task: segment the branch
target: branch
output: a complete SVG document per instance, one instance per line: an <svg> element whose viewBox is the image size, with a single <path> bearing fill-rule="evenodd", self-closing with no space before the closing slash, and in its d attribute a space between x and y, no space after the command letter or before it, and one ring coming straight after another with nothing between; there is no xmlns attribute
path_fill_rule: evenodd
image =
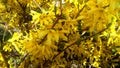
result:
<svg viewBox="0 0 120 68"><path fill-rule="evenodd" d="M42 44L42 42L44 42L48 34L47 33L44 37L38 44Z"/></svg>
<svg viewBox="0 0 120 68"><path fill-rule="evenodd" d="M60 18L61 20L62 16L62 0L60 2L60 4L61 14L60 15L56 15L56 11L55 14L56 18L57 18L51 28L52 30L58 22ZM40 44L45 41L46 38L48 34L47 33L44 37L39 43ZM41 11L41 8L35 0L33 0L34 2L40 9ZM55 7L56 9L56 6Z"/></svg>
<svg viewBox="0 0 120 68"><path fill-rule="evenodd" d="M58 22L61 17L61 16L62 15L58 16L54 24L53 24L51 29L53 29ZM46 38L48 34L47 33L44 37L39 43L40 44L45 41Z"/></svg>
<svg viewBox="0 0 120 68"><path fill-rule="evenodd" d="M2 42L4 43L5 41L6 31L7 33L8 27L6 21L5 23L4 30Z"/></svg>
<svg viewBox="0 0 120 68"><path fill-rule="evenodd" d="M87 38L85 38L81 40L82 36L77 40L76 40L72 43L68 45L66 45L68 46L56 55L54 56L52 60L53 60L63 52L67 49L75 44L79 41L81 42L82 41L89 39L98 34L103 32L109 28L106 28L97 33L92 35Z"/></svg>
<svg viewBox="0 0 120 68"><path fill-rule="evenodd" d="M85 6L86 6L85 4L82 8L82 9L79 10L76 17L75 17L76 19L79 15L81 11L82 12Z"/></svg>
<svg viewBox="0 0 120 68"><path fill-rule="evenodd" d="M33 1L40 10L42 9L36 1L37 0L33 0Z"/></svg>
<svg viewBox="0 0 120 68"><path fill-rule="evenodd" d="M85 38L81 40L81 39L83 36L81 36L81 37L70 44L68 44L66 48L65 48L60 52L56 55L54 55L54 58L53 56L52 60L56 60L54 59L67 49L75 44L77 44L78 41L80 45L80 42L83 41L84 41L90 38L91 38L96 35L103 32L108 29L108 27L104 29L97 33L92 35L87 38ZM44 66L50 62L48 59L43 65Z"/></svg>
<svg viewBox="0 0 120 68"><path fill-rule="evenodd" d="M27 59L26 58L28 55L28 53L25 53L20 59L21 61L22 62L15 66L18 68L23 61Z"/></svg>

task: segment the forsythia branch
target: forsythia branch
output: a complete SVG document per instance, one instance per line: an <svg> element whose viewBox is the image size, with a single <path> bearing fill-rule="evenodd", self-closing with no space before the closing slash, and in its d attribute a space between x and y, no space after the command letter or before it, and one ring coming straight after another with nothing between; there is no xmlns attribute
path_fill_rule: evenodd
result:
<svg viewBox="0 0 120 68"><path fill-rule="evenodd" d="M84 41L98 34L103 32L108 29L108 27L102 30L97 33L90 36L81 40L81 39L83 36L82 36L78 39L77 39L70 44L68 44L66 48L65 48L60 52L56 55L53 55L55 56L51 59L53 60L63 52L67 49L75 44L77 44L78 40L79 41L79 45L81 41ZM50 62L48 59L43 65L44 66Z"/></svg>
<svg viewBox="0 0 120 68"><path fill-rule="evenodd" d="M81 8L83 9L80 9L75 18L77 18L79 16L80 12L82 12L84 8L86 5L85 5Z"/></svg>
<svg viewBox="0 0 120 68"><path fill-rule="evenodd" d="M51 30L52 29L54 28L54 27L58 22L60 18L61 17L58 17L55 22L52 26ZM44 37L39 43L40 44L44 41L45 41L46 38L48 34L47 33Z"/></svg>
<svg viewBox="0 0 120 68"><path fill-rule="evenodd" d="M59 55L67 49L75 44L80 40L79 44L82 40L83 41L86 40L98 34L103 32L109 28L106 28L102 30L97 33L92 35L87 38L85 38L81 40L82 36L80 38L76 40L72 43L68 45L66 45L68 46L56 55L54 56L52 60L53 60Z"/></svg>

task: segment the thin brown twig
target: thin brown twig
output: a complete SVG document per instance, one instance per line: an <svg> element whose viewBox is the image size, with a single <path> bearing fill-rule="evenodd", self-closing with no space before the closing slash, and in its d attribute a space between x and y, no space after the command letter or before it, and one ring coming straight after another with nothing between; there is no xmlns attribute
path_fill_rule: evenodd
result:
<svg viewBox="0 0 120 68"><path fill-rule="evenodd" d="M53 25L52 25L51 29L53 29L58 22L60 18L61 20L62 10L61 8L61 14L58 16L56 16L57 18ZM46 38L48 34L47 33L44 37L39 43L40 44L45 41ZM61 7L62 7L62 6L61 5Z"/></svg>
<svg viewBox="0 0 120 68"><path fill-rule="evenodd" d="M47 33L44 37L39 43L40 44L45 41L46 38L48 34ZM59 18L57 18L57 19L54 24L53 24L51 29L53 29L55 25L56 25L59 20Z"/></svg>
<svg viewBox="0 0 120 68"><path fill-rule="evenodd" d="M15 66L18 68L23 61L25 60L28 55L28 53L26 53L20 58L21 62L21 63Z"/></svg>
<svg viewBox="0 0 120 68"><path fill-rule="evenodd" d="M8 29L7 23L5 22L4 30L3 39L2 40L4 44L6 33Z"/></svg>
<svg viewBox="0 0 120 68"><path fill-rule="evenodd" d="M33 0L33 3L36 4L37 7L41 10L42 9L36 1L37 0Z"/></svg>
<svg viewBox="0 0 120 68"><path fill-rule="evenodd" d="M68 44L66 48L65 48L60 52L56 55L55 54L53 58L52 59L52 60L56 60L54 59L67 49L75 44L77 44L78 40L80 42L91 38L92 37L98 34L103 32L109 28L106 28L102 30L97 33L90 36L81 40L81 38L84 36L81 36L81 37L70 44ZM44 66L50 62L49 60L47 61L42 65ZM79 42L79 44L80 44L80 43Z"/></svg>
<svg viewBox="0 0 120 68"><path fill-rule="evenodd" d="M83 8L79 10L76 17L75 17L76 19L79 15L81 11L82 12L86 5L85 5L82 7Z"/></svg>
<svg viewBox="0 0 120 68"><path fill-rule="evenodd" d="M98 34L103 32L109 28L106 28L97 33L92 35L87 38L85 38L81 40L82 36L77 40L76 40L72 43L66 46L68 47L65 48L60 52L56 55L54 56L52 60L53 60L63 52L67 49L72 46L78 42L79 39L80 41L80 42L91 38L92 37Z"/></svg>

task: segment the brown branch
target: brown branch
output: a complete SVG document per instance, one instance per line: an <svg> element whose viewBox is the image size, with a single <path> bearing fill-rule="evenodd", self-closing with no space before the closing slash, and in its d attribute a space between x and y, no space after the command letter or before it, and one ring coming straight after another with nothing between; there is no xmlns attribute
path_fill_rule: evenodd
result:
<svg viewBox="0 0 120 68"><path fill-rule="evenodd" d="M62 0L60 0L60 6L61 12L60 10L61 14L62 16L62 10L63 12L62 7Z"/></svg>
<svg viewBox="0 0 120 68"><path fill-rule="evenodd" d="M82 12L86 5L85 4L82 8L82 9L79 10L76 17L74 18L77 18L81 12Z"/></svg>
<svg viewBox="0 0 120 68"><path fill-rule="evenodd" d="M44 42L48 34L47 33L44 37L38 44L42 44L42 42Z"/></svg>
<svg viewBox="0 0 120 68"><path fill-rule="evenodd" d="M81 40L82 36L77 40L76 40L72 43L68 45L66 45L68 46L56 55L54 56L52 60L53 60L59 55L67 49L75 44L80 40L80 42L91 38L92 37L98 34L103 32L109 28L106 28L97 33L92 35L87 38L85 38Z"/></svg>
<svg viewBox="0 0 120 68"><path fill-rule="evenodd" d="M53 24L51 29L53 29L58 22L61 17L61 16L62 15L58 16L54 24ZM39 43L40 44L45 41L46 38L48 34L47 33L44 37Z"/></svg>
<svg viewBox="0 0 120 68"><path fill-rule="evenodd" d="M56 17L57 18L52 26L51 29L53 29L58 22L60 18L61 19L61 16L62 16L62 0L60 0L60 9L61 9L61 14L60 15L57 15L55 14ZM44 42L48 34L45 35L44 38L39 42L40 45L42 42ZM56 9L56 6L55 6ZM35 1L35 0L34 0ZM38 7L39 7L39 6ZM56 12L55 13L56 13Z"/></svg>
<svg viewBox="0 0 120 68"><path fill-rule="evenodd" d="M54 59L67 49L75 44L77 44L77 42L85 41L85 40L89 39L98 34L103 32L109 28L106 28L102 30L97 33L92 35L87 38L81 39L83 36L81 36L81 37L70 44L68 44L66 48L65 48L60 52L56 55L55 54L53 58L52 59L52 60L56 60ZM47 61L42 65L44 66L50 62L49 60ZM80 44L80 43L79 42L79 44Z"/></svg>
<svg viewBox="0 0 120 68"><path fill-rule="evenodd" d="M17 68L21 65L20 64L25 61L27 56L28 56L28 53L26 53L20 58L21 62L21 63L17 64L16 67Z"/></svg>
<svg viewBox="0 0 120 68"><path fill-rule="evenodd" d="M58 53L58 54L54 56L52 60L53 60L59 55L63 52L68 48L70 47L78 41L76 41L71 44L67 46L69 47L67 47L62 51ZM53 24L52 28L54 28L54 27L58 22L60 18L61 20L62 11L62 8L61 10L61 15L57 16L56 14L57 19L55 23ZM80 10L75 18L77 18L82 10L83 10L85 6L85 4L81 10ZM44 66L51 61L48 60L46 61L45 62L43 65ZM59 7L63 8L62 7L62 6Z"/></svg>
<svg viewBox="0 0 120 68"><path fill-rule="evenodd" d="M33 0L33 3L41 10L42 9L36 1L37 0Z"/></svg>
<svg viewBox="0 0 120 68"><path fill-rule="evenodd" d="M8 24L5 22L4 30L2 42L3 42L4 44L5 40L6 33L8 29Z"/></svg>

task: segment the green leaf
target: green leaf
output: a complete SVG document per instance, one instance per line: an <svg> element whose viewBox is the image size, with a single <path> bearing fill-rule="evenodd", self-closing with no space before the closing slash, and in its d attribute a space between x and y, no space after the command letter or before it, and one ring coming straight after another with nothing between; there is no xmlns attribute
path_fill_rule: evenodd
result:
<svg viewBox="0 0 120 68"><path fill-rule="evenodd" d="M116 49L112 49L112 53L115 53L116 51Z"/></svg>
<svg viewBox="0 0 120 68"><path fill-rule="evenodd" d="M5 30L4 29L0 28L0 41L3 41L3 36L4 36L4 41L6 41L12 37L13 36L9 33L11 32L6 31L6 33ZM5 33L5 37L4 35L4 31Z"/></svg>
<svg viewBox="0 0 120 68"><path fill-rule="evenodd" d="M2 0L2 3L6 4L8 0Z"/></svg>

